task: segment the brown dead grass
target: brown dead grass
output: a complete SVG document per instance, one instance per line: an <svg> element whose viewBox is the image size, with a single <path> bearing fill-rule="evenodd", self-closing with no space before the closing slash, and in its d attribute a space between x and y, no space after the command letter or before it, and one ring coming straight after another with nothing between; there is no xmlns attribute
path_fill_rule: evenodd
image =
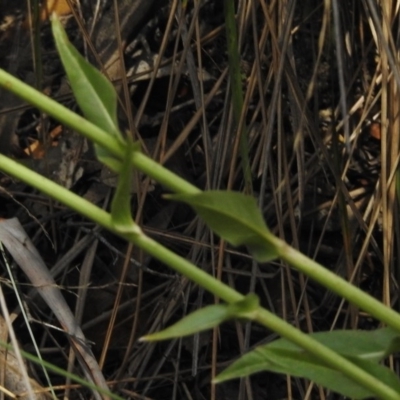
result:
<svg viewBox="0 0 400 400"><path fill-rule="evenodd" d="M248 0L241 3L237 11L243 79L244 106L240 120L248 136L254 193L272 231L303 252L397 309L398 222L395 183L399 152L398 88L400 81L397 58L398 10L387 1L319 1L289 2ZM5 196L3 214L14 213L25 223L51 267L57 266L57 277L67 296L78 286L79 297L70 296L78 320L94 344L105 374L123 397L241 399L278 398L327 398L324 390L302 381L266 375L213 387L210 383L210 371L218 371L231 359L274 336L252 325L232 322L213 333L161 344L136 342L142 334L156 331L194 310L214 301L206 293L169 271L165 267L58 206L22 187L6 180L2 182L47 228L56 249L52 249L25 211ZM153 54L137 53L146 47L140 41L120 63L125 48L138 36L139 26L130 30L124 26L126 14L88 7L85 1L78 2L67 26L77 45L113 80L120 94L121 122L150 155L206 190L244 187L240 161L235 145L240 126L235 126L230 98L222 6L211 0L201 7L197 0L186 10L175 0L154 28L144 32ZM306 332L341 328L370 329L376 326L372 320L278 261L262 266L251 260L243 249L231 249L212 234L190 211L180 206L171 208L162 198L163 189L145 180L137 187L133 202L135 217L149 234L242 292L257 291L264 305ZM91 190L98 202L107 208L112 189L100 185L106 194L101 197L89 176L98 179L100 167L92 157L82 151L79 161L84 173L73 189L83 194ZM36 331L44 349L64 345L66 339L40 327ZM115 26L107 40L99 40L101 22L109 18ZM42 115L36 128L44 136L55 123ZM140 60L153 57L145 72L135 72ZM56 93L54 80L44 74L42 82ZM32 306L37 319L49 322L40 307ZM142 15L143 22L152 18L160 2ZM44 71L52 59L44 49L42 60ZM72 96L64 91L58 98L70 105ZM32 110L18 113L31 122ZM53 362L68 353L53 354ZM26 138L31 139L42 136L29 133ZM63 75L60 68L52 73Z"/></svg>

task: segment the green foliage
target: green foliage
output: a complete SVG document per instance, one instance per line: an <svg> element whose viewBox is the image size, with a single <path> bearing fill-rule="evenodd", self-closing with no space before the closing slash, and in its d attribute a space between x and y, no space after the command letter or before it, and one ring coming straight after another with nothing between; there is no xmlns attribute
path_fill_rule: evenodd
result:
<svg viewBox="0 0 400 400"><path fill-rule="evenodd" d="M312 355L299 348L297 349L266 345L259 347L252 351L246 354L220 374L215 380L215 382L221 382L231 379L246 376L250 374L267 370L273 372L310 379L310 380L331 390L352 398L361 399L373 397L375 393L354 382L341 372L331 368ZM346 356L347 359L355 364L396 391L400 393L400 381L394 372L383 366L372 361L363 359L362 354L359 356ZM335 332L331 332L333 341ZM329 347L330 340L325 344Z"/></svg>
<svg viewBox="0 0 400 400"><path fill-rule="evenodd" d="M57 48L70 83L72 89L76 97L77 102L83 113L88 120L112 135L118 140L122 141L122 136L119 130L117 118L117 94L111 82L105 78L103 74L86 61L83 57L70 42L62 25L55 16L52 20L53 34ZM121 164L107 150L102 147L95 145L97 157L113 171L118 172Z"/></svg>
<svg viewBox="0 0 400 400"><path fill-rule="evenodd" d="M242 122L242 127L240 127L240 120L243 110L243 88L242 84L243 78L245 81L247 77L243 77L241 71L241 65L239 51L239 43L237 29L237 24L235 14L235 2L232 0L223 0L228 54L229 64L229 69L231 92L233 112L234 121L240 137L239 148L246 189L248 193L252 193L252 180L249 153L248 133L244 122Z"/></svg>
<svg viewBox="0 0 400 400"><path fill-rule="evenodd" d="M340 372L331 368L293 343L285 339L280 339L263 346L258 347L240 358L218 376L215 381L220 382L267 370L310 379L314 382L349 397L360 399L371 397L375 394L351 380ZM400 381L394 372L378 363L390 354L400 350L400 335L392 329L384 328L373 331L353 331L343 330L315 333L310 336L344 357L397 391L400 392Z"/></svg>
<svg viewBox="0 0 400 400"><path fill-rule="evenodd" d="M192 335L198 332L213 328L230 319L238 318L249 319L253 319L256 317L259 306L259 298L254 294L248 294L243 300L230 304L218 304L205 307L196 311L185 317L175 324L169 327L164 330L141 338L142 341L154 341L163 340Z"/></svg>
<svg viewBox="0 0 400 400"><path fill-rule="evenodd" d="M225 240L235 246L245 245L257 261L266 262L274 259L278 256L274 245L269 242L272 235L266 225L254 198L241 193L224 191L208 191L199 194L189 195L184 194L170 195L167 198L184 202L190 205L211 229L219 235Z"/></svg>
<svg viewBox="0 0 400 400"><path fill-rule="evenodd" d="M140 227L132 220L131 205L131 196L132 174L132 168L130 162L130 158L133 151L139 151L139 144L132 143L128 138L123 162L119 174L117 186L111 205L111 211L112 221L116 229L119 231L127 233L140 233Z"/></svg>
<svg viewBox="0 0 400 400"><path fill-rule="evenodd" d="M138 152L138 147L134 144L124 140L118 129L116 114L116 94L112 85L77 52L68 40L60 23L54 17L53 30L59 52L78 103L89 122L79 130L79 117L0 70L0 85L8 88L54 117L58 118L96 141L96 133L103 137L96 149L99 160L119 173L119 182L111 208L110 214L76 195L5 157L0 154L0 169L28 183L80 213L94 222L130 241L222 299L227 303L206 307L193 313L164 331L145 336L143 340L162 340L190 334L212 328L229 319L237 318L253 320L279 333L283 338L256 349L243 356L217 377L217 382L266 370L306 378L344 395L356 398L377 397L397 400L400 396L400 381L394 373L379 363L387 356L399 350L399 315L368 295L356 290L348 283L338 277L340 286L349 292L342 295L361 308L368 309L371 315L398 329L383 329L371 332L349 331L326 332L307 335L260 307L258 297L251 293L245 297L146 236L132 220L130 209L130 186L133 161L139 157L141 170L150 174L155 163ZM275 237L268 229L254 199L241 193L214 191L196 193L192 186L175 185L176 193L167 197L189 204L212 230L234 246L246 246L257 261L267 262L279 256L286 260L290 259L293 267L303 272L305 257ZM333 274L311 260L307 259L309 276L315 277L318 270L319 281L330 287L328 282ZM157 179L162 184L167 184L174 175L157 164ZM291 253L290 257L285 256L284 249Z"/></svg>
<svg viewBox="0 0 400 400"><path fill-rule="evenodd" d="M122 141L123 139L118 127L117 114L117 94L111 82L102 74L84 59L70 42L63 27L57 18L52 18L52 24L53 34L57 48L79 106L87 119L105 131L113 138ZM119 174L117 188L111 206L111 215L113 224L118 231L128 233L140 233L140 228L133 222L130 205L131 197L132 168L130 162L131 153L141 150L139 144L132 143L129 137L125 141L125 153L122 163L118 160L106 149L100 146L95 146L97 159Z"/></svg>

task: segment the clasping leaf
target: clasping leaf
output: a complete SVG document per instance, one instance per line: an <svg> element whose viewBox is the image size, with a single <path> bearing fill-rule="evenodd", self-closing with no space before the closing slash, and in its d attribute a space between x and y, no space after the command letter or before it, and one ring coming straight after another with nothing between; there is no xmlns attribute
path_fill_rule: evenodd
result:
<svg viewBox="0 0 400 400"><path fill-rule="evenodd" d="M272 234L267 227L254 198L237 192L221 191L208 191L197 194L177 194L165 196L168 198L189 204L211 229L219 235L223 239L235 246L245 245L256 260L260 262L267 262L277 257L277 252L275 246L272 242Z"/></svg>
<svg viewBox="0 0 400 400"><path fill-rule="evenodd" d="M52 28L56 46L77 102L85 117L91 122L108 133L116 140L123 142L122 136L119 130L117 118L117 94L111 82L99 71L90 64L76 49L70 42L62 25L54 12L52 19ZM120 167L120 162L105 149L95 144L96 154L99 160L117 173Z"/></svg>

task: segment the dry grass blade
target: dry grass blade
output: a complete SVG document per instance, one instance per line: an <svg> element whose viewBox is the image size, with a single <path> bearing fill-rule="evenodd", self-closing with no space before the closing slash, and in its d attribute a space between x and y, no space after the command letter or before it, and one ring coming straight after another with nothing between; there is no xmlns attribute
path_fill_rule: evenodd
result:
<svg viewBox="0 0 400 400"><path fill-rule="evenodd" d="M234 2L239 41L239 56L243 104L240 112L232 112L223 2L216 0L199 1L83 0L75 3L67 32L79 49L112 80L123 95L119 115L121 130L131 129L147 153L201 188L242 190L246 186L237 151L240 126L246 126L253 190L271 231L311 257L388 304L397 304L399 271L396 265L400 229L394 185L400 155L398 87L400 80L398 53L398 11L395 2L316 0L296 1L249 0ZM106 379L115 379L115 390L132 397L166 398L195 397L244 400L265 398L266 390L270 399L327 398L325 391L300 380L264 375L211 388L210 377L229 359L275 337L251 324L227 324L213 334L163 344L137 343L135 337L164 327L182 316L215 300L165 269L162 264L137 253L106 232L100 232L66 210L56 209L50 216L43 199L1 176L0 183L48 229L48 221L55 223L54 238L60 246L54 254L38 231L35 246L55 264L54 277L72 292L79 285L78 317L81 313L86 335L95 342L94 353L103 355ZM257 292L263 304L306 332L343 328L376 329L374 321L280 262L256 264L243 249L233 249L221 242L182 204L170 209L163 196L165 189L139 175L131 204L135 218L145 232L242 292ZM1 106L13 110L14 116L0 115L0 152L9 128L17 133L17 145L32 140L43 127L37 124L37 115L3 96ZM103 177L102 169L88 152L80 155L83 175L71 189L86 196L88 186L94 203L107 205L107 195L116 186ZM61 95L69 91L61 70L44 46L45 88ZM0 63L15 60L4 52L5 43L17 54L26 53L14 28L14 43L1 26ZM30 237L34 236L27 212L4 196L4 214L10 217L19 216ZM21 76L30 68L31 58L20 57L13 66ZM89 277L81 272L88 266L93 266ZM62 347L56 338L45 342ZM20 38L29 38L22 27ZM63 102L72 102L71 97L61 97ZM86 298L83 293L91 282Z"/></svg>
<svg viewBox="0 0 400 400"><path fill-rule="evenodd" d="M0 227L0 239L1 241L38 291L49 307L54 313L68 336L84 371L88 379L103 389L108 390L108 387L93 355L87 344L81 329L77 324L69 307L61 294L43 261L17 219L1 220ZM102 398L98 393L94 392L95 398Z"/></svg>
<svg viewBox="0 0 400 400"><path fill-rule="evenodd" d="M27 366L23 361L17 344L15 351L0 348L0 365L1 387L1 392L13 398L17 397L23 399L43 400L53 398L49 392L45 389L36 381L28 377L28 370ZM10 334L12 343L15 345L15 334L5 302L3 291L0 288L0 300L2 312L6 317L0 316L0 335L2 343L7 343Z"/></svg>

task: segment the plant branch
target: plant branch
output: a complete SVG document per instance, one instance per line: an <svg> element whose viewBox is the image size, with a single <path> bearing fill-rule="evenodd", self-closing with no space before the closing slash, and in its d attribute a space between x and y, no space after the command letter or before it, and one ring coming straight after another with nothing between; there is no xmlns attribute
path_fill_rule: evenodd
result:
<svg viewBox="0 0 400 400"><path fill-rule="evenodd" d="M67 126L77 131L92 142L106 149L115 156L122 160L124 156L124 143L120 142L116 138L62 105L28 85L22 82L4 70L0 69L0 85L52 117ZM198 188L181 178L150 158L139 152L133 152L131 161L133 166L146 174L172 191L178 193L194 194L200 192Z"/></svg>
<svg viewBox="0 0 400 400"><path fill-rule="evenodd" d="M139 229L134 233L123 233L117 230L112 221L110 214L77 195L35 172L0 154L0 169L34 187L50 197L60 202L108 230L137 245L146 252L205 289L229 303L240 301L245 297L229 286L217 280L213 277L183 258L174 253L147 236ZM256 321L269 328L308 351L320 360L335 369L344 373L356 382L370 390L382 398L391 399L398 399L398 394L392 389L346 359L297 329L268 311L260 308ZM286 259L299 264L298 260L292 259L296 254L288 245L284 246L281 240L277 245L280 245L281 253L287 252ZM316 270L324 268L314 266ZM309 261L306 256L302 261Z"/></svg>

